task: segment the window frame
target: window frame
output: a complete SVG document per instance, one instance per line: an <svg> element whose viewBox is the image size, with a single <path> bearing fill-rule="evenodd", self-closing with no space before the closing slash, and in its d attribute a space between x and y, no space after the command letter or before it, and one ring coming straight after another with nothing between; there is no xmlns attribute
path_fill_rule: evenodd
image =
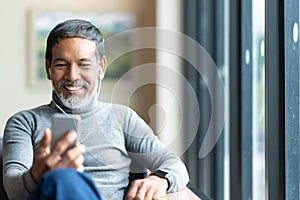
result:
<svg viewBox="0 0 300 200"><path fill-rule="evenodd" d="M266 169L266 199L270 199L274 200L285 199L284 174L285 168L284 163L285 159L284 150L284 132L285 118L284 111L285 107L284 82L284 11L284 2L280 0L276 0L272 1L266 1L266 10L265 51L265 65L266 75L265 79L266 83L266 126L265 135L266 141L265 145L266 153L265 157L266 159L265 163Z"/></svg>
<svg viewBox="0 0 300 200"><path fill-rule="evenodd" d="M299 128L299 1L295 0L286 0L284 6L284 68L285 96L285 127L284 131L285 139L285 199L299 199L300 194L299 187L299 165L300 151L299 147L300 143ZM295 33L296 42L293 37ZM294 27L296 23L298 27Z"/></svg>
<svg viewBox="0 0 300 200"><path fill-rule="evenodd" d="M242 199L253 199L252 194L253 182L251 178L252 174L253 143L252 141L253 137L253 133L252 129L253 125L252 115L253 109L253 61L253 43L252 34L253 30L252 23L252 1L246 0L241 0L241 11L242 9L241 17L242 21L241 28L241 42L242 40L241 47L242 56L241 65L241 108L240 106L241 114L241 153L241 170L242 186L241 184L242 193L241 195Z"/></svg>
<svg viewBox="0 0 300 200"><path fill-rule="evenodd" d="M224 134L222 133L217 143L212 151L204 158L199 159L198 154L207 130L210 119L211 108L210 103L210 97L205 83L200 74L196 72L190 64L186 62L184 67L185 71L185 75L197 95L199 106L201 113L201 118L197 134L193 142L189 147L185 154L185 158L188 170L190 174L191 184L199 189L207 195L212 197L215 199L224 199L224 169L223 165L224 155ZM184 27L184 33L188 36L192 38L205 48L205 49L213 59L221 71L224 64L224 0L218 0L208 1L204 0L193 0L185 2L184 7L185 20ZM186 127L186 131L189 135L189 125L188 123L193 121L193 115L190 114L194 109L189 107L188 99L187 98L185 117L187 122ZM193 52L189 52L189 48L187 46L186 51L190 56L198 56ZM220 15L214 15L216 9ZM198 58L199 64L202 58Z"/></svg>

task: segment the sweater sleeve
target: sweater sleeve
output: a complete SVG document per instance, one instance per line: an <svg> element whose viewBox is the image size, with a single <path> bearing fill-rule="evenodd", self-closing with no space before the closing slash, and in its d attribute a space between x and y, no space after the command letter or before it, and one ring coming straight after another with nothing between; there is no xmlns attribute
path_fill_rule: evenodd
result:
<svg viewBox="0 0 300 200"><path fill-rule="evenodd" d="M3 144L3 181L5 189L9 199L26 199L31 191L34 189L35 183L31 175L29 170L32 164L33 154L33 148L32 141L30 133L30 125L27 120L19 115L20 116L14 116L8 120L4 131Z"/></svg>
<svg viewBox="0 0 300 200"><path fill-rule="evenodd" d="M160 170L168 174L166 176L169 182L169 187L167 192L175 192L179 190L184 188L187 184L189 180L188 172L184 164L176 154L168 150L166 146L164 146L146 123L133 111L129 110L130 115L126 132L126 145L128 153L133 160L135 164L133 164L132 169L139 169L144 168L149 170L152 172Z"/></svg>

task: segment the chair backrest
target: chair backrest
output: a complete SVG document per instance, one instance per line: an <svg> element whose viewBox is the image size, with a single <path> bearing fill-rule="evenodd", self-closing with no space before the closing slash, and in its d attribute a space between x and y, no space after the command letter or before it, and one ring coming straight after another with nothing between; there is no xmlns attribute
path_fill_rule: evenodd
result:
<svg viewBox="0 0 300 200"><path fill-rule="evenodd" d="M2 155L2 135L0 135L0 199L3 200L8 200L8 198L4 189L3 184L3 170Z"/></svg>

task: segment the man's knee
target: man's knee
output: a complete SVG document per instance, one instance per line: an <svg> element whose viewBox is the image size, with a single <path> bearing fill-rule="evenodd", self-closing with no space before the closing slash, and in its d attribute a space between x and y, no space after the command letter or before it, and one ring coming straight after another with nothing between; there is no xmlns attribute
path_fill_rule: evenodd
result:
<svg viewBox="0 0 300 200"><path fill-rule="evenodd" d="M75 170L65 168L67 169L61 169L53 170L47 173L38 184L33 194L31 199L80 199L97 200L101 199L100 195L92 179L86 174L79 172Z"/></svg>

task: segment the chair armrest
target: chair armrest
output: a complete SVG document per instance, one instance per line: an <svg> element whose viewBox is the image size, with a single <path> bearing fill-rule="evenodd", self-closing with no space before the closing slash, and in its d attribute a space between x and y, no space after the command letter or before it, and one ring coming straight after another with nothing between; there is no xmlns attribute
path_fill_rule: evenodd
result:
<svg viewBox="0 0 300 200"><path fill-rule="evenodd" d="M185 187L185 188L179 191L173 193L169 193L167 194L165 199L168 200L180 200L184 199L195 200L203 200L200 198L187 187Z"/></svg>
<svg viewBox="0 0 300 200"><path fill-rule="evenodd" d="M188 184L188 186L181 190L177 192L172 193L168 193L166 196L165 200L180 200L184 199L195 200L212 200L212 198L211 198L204 193L200 190L199 189Z"/></svg>

